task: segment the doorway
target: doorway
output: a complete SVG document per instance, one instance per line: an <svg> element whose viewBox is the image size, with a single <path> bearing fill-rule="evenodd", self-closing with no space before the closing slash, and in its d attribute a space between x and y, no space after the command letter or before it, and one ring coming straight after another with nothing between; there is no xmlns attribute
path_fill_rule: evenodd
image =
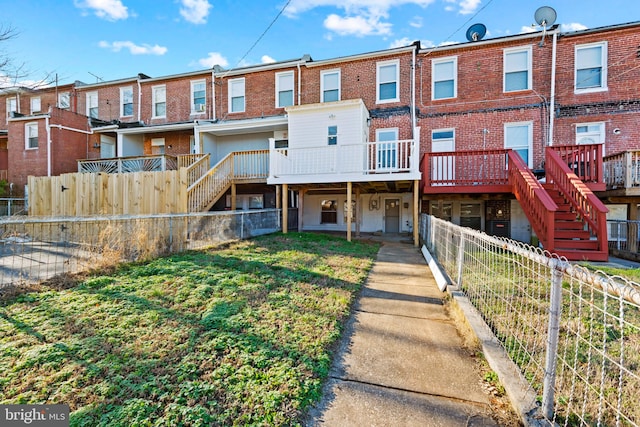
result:
<svg viewBox="0 0 640 427"><path fill-rule="evenodd" d="M399 233L400 215L400 199L385 199L385 233Z"/></svg>

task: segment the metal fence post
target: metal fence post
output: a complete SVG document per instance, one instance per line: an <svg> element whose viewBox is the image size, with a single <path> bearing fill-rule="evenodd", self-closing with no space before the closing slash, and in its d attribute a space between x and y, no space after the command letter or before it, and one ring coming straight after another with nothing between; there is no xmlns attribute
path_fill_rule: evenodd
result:
<svg viewBox="0 0 640 427"><path fill-rule="evenodd" d="M551 287L547 347L544 376L542 405L543 415L549 420L553 419L554 409L554 398L556 374L557 356L559 336L561 311L562 289L562 283L563 273L560 267L558 259L553 259L551 266Z"/></svg>
<svg viewBox="0 0 640 427"><path fill-rule="evenodd" d="M241 218L241 222L240 239L243 240L244 238L244 212L240 214Z"/></svg>
<svg viewBox="0 0 640 427"><path fill-rule="evenodd" d="M462 232L460 236L457 264L458 263L457 285L460 289L462 285L463 266L464 262L465 244L465 236Z"/></svg>

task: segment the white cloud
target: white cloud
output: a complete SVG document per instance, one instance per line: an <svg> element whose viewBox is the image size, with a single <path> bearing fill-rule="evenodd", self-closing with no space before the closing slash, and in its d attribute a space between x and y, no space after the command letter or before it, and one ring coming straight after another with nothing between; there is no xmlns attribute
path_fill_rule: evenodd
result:
<svg viewBox="0 0 640 427"><path fill-rule="evenodd" d="M276 61L275 59L267 55L263 55L261 58L261 63L264 64L275 63Z"/></svg>
<svg viewBox="0 0 640 427"><path fill-rule="evenodd" d="M207 57L202 59L198 60L198 64L204 67L208 68L212 68L214 65L218 65L222 67L227 67L229 64L227 59L217 52L209 52Z"/></svg>
<svg viewBox="0 0 640 427"><path fill-rule="evenodd" d="M532 33L538 31L538 30L536 27L532 26L522 26L520 30L520 33Z"/></svg>
<svg viewBox="0 0 640 427"><path fill-rule="evenodd" d="M421 28L423 25L423 18L419 16L415 16L409 23L410 26L416 28Z"/></svg>
<svg viewBox="0 0 640 427"><path fill-rule="evenodd" d="M212 7L208 0L181 0L182 7L180 9L180 14L185 20L194 24L204 24L207 22L207 18L209 14L209 11Z"/></svg>
<svg viewBox="0 0 640 427"><path fill-rule="evenodd" d="M579 31L587 29L588 27L582 24L578 23L569 23L567 24L561 24L561 31L566 32Z"/></svg>
<svg viewBox="0 0 640 427"><path fill-rule="evenodd" d="M128 8L124 6L121 0L84 0L80 1L76 0L74 3L76 7L83 9L91 9L98 17L113 21L127 18L129 17Z"/></svg>
<svg viewBox="0 0 640 427"><path fill-rule="evenodd" d="M152 46L147 44L138 45L130 41L116 41L114 42L100 41L98 45L102 48L110 49L114 52L118 52L124 49L128 49L132 55L164 55L168 50L167 48L162 46L156 45Z"/></svg>
<svg viewBox="0 0 640 427"><path fill-rule="evenodd" d="M459 13L463 15L471 14L475 12L481 2L481 0L463 0L459 2L460 9Z"/></svg>
<svg viewBox="0 0 640 427"><path fill-rule="evenodd" d="M402 47L407 46L413 43L413 40L410 39L406 37L394 41L389 45L389 49L390 48Z"/></svg>
<svg viewBox="0 0 640 427"><path fill-rule="evenodd" d="M325 28L340 35L354 35L358 36L373 35L387 35L392 34L392 24L386 21L389 17L389 12L391 8L409 4L425 7L431 4L436 0L292 0L284 12L286 16L293 18L309 10L319 7L332 7L345 11L341 16L334 13L327 16L324 22Z"/></svg>

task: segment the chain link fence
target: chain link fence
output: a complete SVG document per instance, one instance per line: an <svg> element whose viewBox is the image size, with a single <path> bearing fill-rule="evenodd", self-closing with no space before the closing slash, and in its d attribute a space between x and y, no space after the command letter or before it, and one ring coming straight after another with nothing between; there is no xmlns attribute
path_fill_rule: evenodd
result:
<svg viewBox="0 0 640 427"><path fill-rule="evenodd" d="M534 247L506 239L493 237L423 214L420 225L421 237L428 249L481 315L537 396L540 404L537 416L562 426L638 426L640 422L640 301L640 285L621 277L611 277L572 263Z"/></svg>
<svg viewBox="0 0 640 427"><path fill-rule="evenodd" d="M137 261L193 249L198 249L229 241L248 238L281 230L281 211L273 209L250 211L214 212L191 214L70 218L51 218L13 217L0 221L0 292L12 287L30 285L71 274L130 261ZM297 210L290 210L289 217L297 218ZM298 224L290 224L291 229L295 229Z"/></svg>

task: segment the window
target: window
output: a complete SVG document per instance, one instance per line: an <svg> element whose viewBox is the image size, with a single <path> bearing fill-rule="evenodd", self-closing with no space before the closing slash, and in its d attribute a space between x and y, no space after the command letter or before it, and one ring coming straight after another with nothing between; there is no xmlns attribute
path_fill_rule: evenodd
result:
<svg viewBox="0 0 640 427"><path fill-rule="evenodd" d="M377 80L376 95L377 103L394 102L399 101L398 89L399 75L399 63L398 59L393 61L388 61L377 63Z"/></svg>
<svg viewBox="0 0 640 427"><path fill-rule="evenodd" d="M335 126L328 126L328 145L337 145L337 126L333 125Z"/></svg>
<svg viewBox="0 0 640 427"><path fill-rule="evenodd" d="M321 224L337 224L337 200L322 200L321 209Z"/></svg>
<svg viewBox="0 0 640 427"><path fill-rule="evenodd" d="M340 70L332 70L328 71L321 71L321 102L332 102L340 100L340 86L341 74Z"/></svg>
<svg viewBox="0 0 640 427"><path fill-rule="evenodd" d="M245 110L245 80L246 79L242 78L237 79L229 80L229 104L231 113L244 112Z"/></svg>
<svg viewBox="0 0 640 427"><path fill-rule="evenodd" d="M70 107L70 94L67 92L63 93L59 93L58 96L58 108L65 109L69 109Z"/></svg>
<svg viewBox="0 0 640 427"><path fill-rule="evenodd" d="M6 102L7 106L6 108L7 114L9 118L13 112L17 112L17 99L15 98L8 98Z"/></svg>
<svg viewBox="0 0 640 427"><path fill-rule="evenodd" d="M531 168L533 164L533 159L530 154L532 149L532 122L523 122L521 123L515 123L505 124L505 149L511 149L518 153L525 163Z"/></svg>
<svg viewBox="0 0 640 427"><path fill-rule="evenodd" d="M576 125L576 144L600 144L605 142L605 126L603 122L596 122L592 123L585 123Z"/></svg>
<svg viewBox="0 0 640 427"><path fill-rule="evenodd" d="M607 43L599 43L577 46L575 49L575 90L577 93L601 90L606 90L607 86L607 69L606 65L607 51Z"/></svg>
<svg viewBox="0 0 640 427"><path fill-rule="evenodd" d="M125 87L120 89L120 98L121 102L120 109L120 116L122 117L133 116L133 91L132 87Z"/></svg>
<svg viewBox="0 0 640 427"><path fill-rule="evenodd" d="M153 87L152 92L153 113L153 117L156 118L166 117L166 88L163 84L163 86L159 86Z"/></svg>
<svg viewBox="0 0 640 427"><path fill-rule="evenodd" d="M93 118L98 118L98 92L90 92L86 94L87 107L86 105L86 115Z"/></svg>
<svg viewBox="0 0 640 427"><path fill-rule="evenodd" d="M294 104L294 75L293 71L289 71L291 72L276 73L276 108L280 108L290 106Z"/></svg>
<svg viewBox="0 0 640 427"><path fill-rule="evenodd" d="M165 154L165 139L163 138L152 138L151 141L152 154L155 155L161 155Z"/></svg>
<svg viewBox="0 0 640 427"><path fill-rule="evenodd" d="M456 82L457 78L457 57L452 58L445 58L432 61L432 99L436 100L440 99L455 98L457 95L457 86Z"/></svg>
<svg viewBox="0 0 640 427"><path fill-rule="evenodd" d="M192 113L201 113L205 112L206 108L206 80L201 80L197 81L191 81L191 109Z"/></svg>
<svg viewBox="0 0 640 427"><path fill-rule="evenodd" d="M504 92L518 91L523 90L529 90L532 88L531 75L531 47L526 47L528 48L505 49L504 54Z"/></svg>
<svg viewBox="0 0 640 427"><path fill-rule="evenodd" d="M398 128L389 128L387 129L376 129L377 153L377 169L384 169L395 168L397 167L396 156L396 142L398 139Z"/></svg>
<svg viewBox="0 0 640 427"><path fill-rule="evenodd" d="M25 126L25 149L33 149L38 148L38 123L26 123Z"/></svg>
<svg viewBox="0 0 640 427"><path fill-rule="evenodd" d="M32 97L30 100L31 114L33 114L41 112L41 98L39 97Z"/></svg>

